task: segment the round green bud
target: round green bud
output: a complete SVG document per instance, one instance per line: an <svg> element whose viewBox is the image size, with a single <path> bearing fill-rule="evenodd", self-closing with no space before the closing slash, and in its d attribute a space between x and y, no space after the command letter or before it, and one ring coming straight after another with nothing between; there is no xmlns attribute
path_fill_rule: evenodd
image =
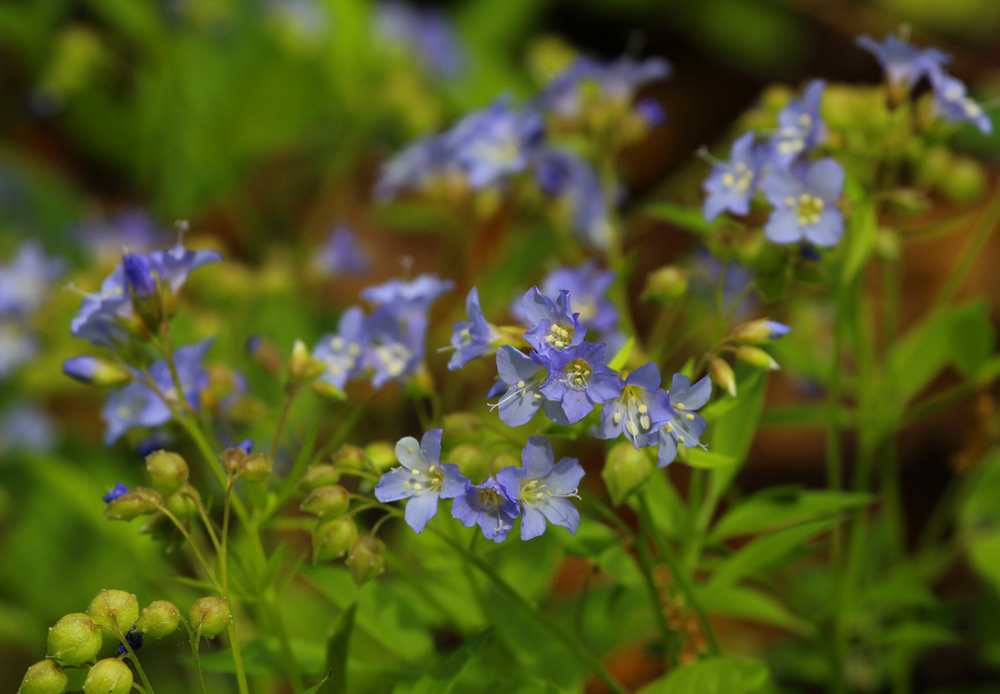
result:
<svg viewBox="0 0 1000 694"><path fill-rule="evenodd" d="M489 474L490 464L490 456L479 446L469 443L463 443L451 450L445 457L444 462L457 465L461 473L471 480L482 481Z"/></svg>
<svg viewBox="0 0 1000 694"><path fill-rule="evenodd" d="M358 537L352 545L347 562L355 582L359 587L369 580L378 576L384 571L385 553L385 544L372 534L366 534Z"/></svg>
<svg viewBox="0 0 1000 694"><path fill-rule="evenodd" d="M131 669L123 662L116 658L107 658L97 662L90 671L83 685L83 691L87 694L129 694L133 684L133 677Z"/></svg>
<svg viewBox="0 0 1000 694"><path fill-rule="evenodd" d="M349 492L340 485L328 485L315 490L301 503L300 510L322 517L336 517L341 516L348 510L350 503Z"/></svg>
<svg viewBox="0 0 1000 694"><path fill-rule="evenodd" d="M81 613L73 613L65 616L49 629L47 641L48 656L64 665L78 666L95 658L101 648L103 641L101 630L87 614Z"/></svg>
<svg viewBox="0 0 1000 694"><path fill-rule="evenodd" d="M158 639L170 634L178 628L181 615L175 605L168 601L160 600L153 602L143 610L135 624L135 628L140 632Z"/></svg>
<svg viewBox="0 0 1000 694"><path fill-rule="evenodd" d="M106 507L104 512L107 517L113 520L131 520L141 515L147 515L156 512L163 504L163 499L158 493L150 489L138 487L110 502Z"/></svg>
<svg viewBox="0 0 1000 694"><path fill-rule="evenodd" d="M646 301L667 302L675 300L685 295L688 287L687 273L681 268L673 266L665 266L648 274L645 286L641 296Z"/></svg>
<svg viewBox="0 0 1000 694"><path fill-rule="evenodd" d="M619 505L652 474L653 466L648 456L641 450L637 451L630 442L624 441L614 446L608 454L602 474L605 483L614 505Z"/></svg>
<svg viewBox="0 0 1000 694"><path fill-rule="evenodd" d="M66 691L68 684L68 679L66 675L53 660L47 659L34 664L27 671L16 694L61 694Z"/></svg>
<svg viewBox="0 0 1000 694"><path fill-rule="evenodd" d="M223 469L229 474L234 474L238 472L242 464L247 457L247 453L242 449L238 447L232 447L224 450L220 458Z"/></svg>
<svg viewBox="0 0 1000 694"><path fill-rule="evenodd" d="M105 589L101 591L92 601L87 612L90 617L97 625L106 627L126 635L139 617L139 606L136 596L125 591Z"/></svg>
<svg viewBox="0 0 1000 694"><path fill-rule="evenodd" d="M366 468L370 462L364 450L356 446L348 444L343 444L331 458L332 464L338 468L350 470L362 470Z"/></svg>
<svg viewBox="0 0 1000 694"><path fill-rule="evenodd" d="M206 597L198 599L193 605L189 615L189 620L192 628L197 629L200 623L202 635L208 638L214 638L226 628L232 620L231 612L225 599L221 598Z"/></svg>
<svg viewBox="0 0 1000 694"><path fill-rule="evenodd" d="M188 489L181 489L168 496L165 501L165 505L168 511L179 519L184 519L192 516L198 512L197 502Z"/></svg>
<svg viewBox="0 0 1000 694"><path fill-rule="evenodd" d="M271 473L273 466L273 461L269 455L261 453L256 453L248 456L244 459L240 467L240 472L243 478L249 481L260 482L266 479Z"/></svg>
<svg viewBox="0 0 1000 694"><path fill-rule="evenodd" d="M189 471L186 461L176 453L161 450L151 453L146 459L146 465L154 487L165 494L169 494L181 488L188 479Z"/></svg>
<svg viewBox="0 0 1000 694"><path fill-rule="evenodd" d="M340 480L340 472L334 465L326 464L308 465L299 481L298 486L304 491L313 491L323 486L335 484Z"/></svg>
<svg viewBox="0 0 1000 694"><path fill-rule="evenodd" d="M370 444L364 448L366 455L378 470L387 470L398 465L398 462L395 455L395 445L385 441L378 441Z"/></svg>
<svg viewBox="0 0 1000 694"><path fill-rule="evenodd" d="M354 543L358 533L354 520L349 515L321 521L314 530L312 538L313 542L313 563L320 563L328 561L344 556Z"/></svg>

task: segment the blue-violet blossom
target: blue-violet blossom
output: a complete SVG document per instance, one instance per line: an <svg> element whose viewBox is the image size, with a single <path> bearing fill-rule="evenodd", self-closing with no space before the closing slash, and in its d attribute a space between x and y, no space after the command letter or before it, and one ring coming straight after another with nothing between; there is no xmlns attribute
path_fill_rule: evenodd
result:
<svg viewBox="0 0 1000 694"><path fill-rule="evenodd" d="M496 477L505 490L508 497L520 503L522 514L520 534L522 540L530 540L543 534L546 528L546 521L562 527L574 534L580 525L580 514L568 497L577 497L577 491L584 472L577 459L564 457L556 464L551 443L544 437L534 436L529 438L522 452L522 467L509 466L498 471Z"/></svg>
<svg viewBox="0 0 1000 694"><path fill-rule="evenodd" d="M477 288L473 287L468 293L466 301L466 310L469 321L459 321L455 323L451 343L455 351L448 363L448 369L453 370L460 369L471 360L490 354L493 350L492 343L499 339L500 335L497 329L485 319L480 303Z"/></svg>
<svg viewBox="0 0 1000 694"><path fill-rule="evenodd" d="M710 377L706 376L692 386L688 377L681 374L674 374L668 395L670 404L675 416L662 425L659 430L658 468L665 467L676 458L678 444L691 448L701 445L699 439L708 426L705 420L694 412L705 405L711 395L712 385Z"/></svg>
<svg viewBox="0 0 1000 694"><path fill-rule="evenodd" d="M794 170L778 169L771 171L762 183L767 197L774 207L765 229L765 236L775 243L794 243L804 239L818 246L827 247L836 245L844 230L844 219L836 203L843 190L845 175L842 165L829 157L811 164L803 177Z"/></svg>
<svg viewBox="0 0 1000 694"><path fill-rule="evenodd" d="M622 395L621 378L605 364L606 345L583 342L578 346L562 350L553 350L549 353L550 363L549 376L539 389L546 400L560 403L565 420L556 422L564 425L575 424L593 410L595 404L603 404Z"/></svg>
<svg viewBox="0 0 1000 694"><path fill-rule="evenodd" d="M668 394L660 388L661 377L657 364L650 362L630 373L624 381L621 396L612 400L606 404L601 413L601 424L596 434L597 439L614 439L623 433L637 450L642 447L656 444L657 427L673 418L675 413L671 406Z"/></svg>

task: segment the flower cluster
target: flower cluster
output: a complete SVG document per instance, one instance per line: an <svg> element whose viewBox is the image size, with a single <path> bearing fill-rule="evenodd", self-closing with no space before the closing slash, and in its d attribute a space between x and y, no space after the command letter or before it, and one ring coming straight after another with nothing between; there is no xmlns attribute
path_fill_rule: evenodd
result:
<svg viewBox="0 0 1000 694"><path fill-rule="evenodd" d="M401 466L386 472L375 487L375 496L382 504L406 499L405 520L415 532L421 533L437 511L439 499L453 499L452 515L466 527L479 525L485 537L498 543L504 541L517 518L522 518L520 535L523 540L530 540L544 533L548 521L575 533L580 523L580 514L568 498L575 497L584 472L577 459L563 458L557 464L550 441L541 436L530 437L521 454L522 466L507 466L479 484L474 484L460 472L457 465L440 462L443 429L433 429L426 432L419 443L412 437L404 437L396 444L396 456Z"/></svg>

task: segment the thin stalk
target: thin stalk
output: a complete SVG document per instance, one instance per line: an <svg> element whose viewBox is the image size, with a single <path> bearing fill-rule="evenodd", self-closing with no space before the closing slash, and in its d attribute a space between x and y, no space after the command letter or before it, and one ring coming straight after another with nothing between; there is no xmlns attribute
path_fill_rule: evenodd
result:
<svg viewBox="0 0 1000 694"><path fill-rule="evenodd" d="M198 561L215 589L221 596L226 596L221 585L208 565L193 539L180 521L164 506L159 506L158 509L168 517L182 534L192 549Z"/></svg>
<svg viewBox="0 0 1000 694"><path fill-rule="evenodd" d="M231 501L234 478L230 477L226 486L226 492L224 500L223 523L222 529L221 548L219 555L221 579L225 593L228 597L228 541Z"/></svg>
<svg viewBox="0 0 1000 694"><path fill-rule="evenodd" d="M955 265L935 299L929 314L941 309L951 302L975 261L981 256L981 252L992 232L1000 222L1000 186L995 191L988 207L979 220L972 235Z"/></svg>
<svg viewBox="0 0 1000 694"><path fill-rule="evenodd" d="M270 450L270 456L272 460L276 457L279 442L289 414L292 405L301 388L297 387L289 387L287 393L276 427Z"/></svg>
<svg viewBox="0 0 1000 694"><path fill-rule="evenodd" d="M117 618L112 615L117 631L104 627L100 627L115 635L120 641L127 653L127 655L133 663L143 683L144 689L150 694L154 694L154 691L132 647L128 642L126 636L122 634L121 630L118 626Z"/></svg>
<svg viewBox="0 0 1000 694"><path fill-rule="evenodd" d="M676 664L676 655L675 646L678 640L674 631L670 627L665 612L665 606L660 596L660 592L656 584L654 573L654 562L649 549L649 530L643 522L640 526L640 534L637 539L636 548L639 560L639 565L644 577L659 627L664 643L668 661L668 669L672 670Z"/></svg>
<svg viewBox="0 0 1000 694"><path fill-rule="evenodd" d="M232 656L237 677L238 687L240 694L249 694L249 690L244 665L234 622L230 622L227 627L227 632L230 643Z"/></svg>
<svg viewBox="0 0 1000 694"><path fill-rule="evenodd" d="M193 662L199 687L199 694L206 694L203 676L200 661L200 649L201 625L199 624L196 632L191 628L187 621L182 619L182 621L188 633L191 646Z"/></svg>

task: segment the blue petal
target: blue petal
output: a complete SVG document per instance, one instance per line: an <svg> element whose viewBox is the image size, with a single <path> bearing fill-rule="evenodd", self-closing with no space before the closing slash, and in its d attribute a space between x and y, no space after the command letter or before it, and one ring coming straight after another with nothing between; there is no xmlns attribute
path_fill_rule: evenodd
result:
<svg viewBox="0 0 1000 694"><path fill-rule="evenodd" d="M469 480L460 471L458 465L445 463L441 465L443 473L442 486L440 497L446 499L451 498L455 498L463 494L469 485Z"/></svg>
<svg viewBox="0 0 1000 694"><path fill-rule="evenodd" d="M396 467L384 473L375 487L374 492L375 498L382 503L387 503L412 497L417 493L413 490L403 486L411 478L410 471L403 467Z"/></svg>
<svg viewBox="0 0 1000 694"><path fill-rule="evenodd" d="M710 397L712 389L712 383L709 376L705 376L688 390L688 392L680 396L678 400L671 399L672 405L683 404L686 411L698 410L705 405Z"/></svg>
<svg viewBox="0 0 1000 694"><path fill-rule="evenodd" d="M432 493L429 493L411 498L407 503L405 509L405 519L408 525L418 534L423 531L427 523L437 513L439 499L438 494Z"/></svg>
<svg viewBox="0 0 1000 694"><path fill-rule="evenodd" d="M555 495L568 495L576 492L585 473L577 459L568 457L560 460L545 478L544 483L549 490Z"/></svg>
<svg viewBox="0 0 1000 694"><path fill-rule="evenodd" d="M544 436L531 436L528 440L521 454L522 465L526 472L526 479L538 479L549 473L553 466L555 461L553 449L551 443Z"/></svg>
<svg viewBox="0 0 1000 694"><path fill-rule="evenodd" d="M835 246L844 233L844 221L841 211L835 207L827 207L820 215L818 222L804 228L805 237L817 246L824 247Z"/></svg>
<svg viewBox="0 0 1000 694"><path fill-rule="evenodd" d="M423 436L420 444L421 450L426 460L435 463L439 463L443 431L441 428L429 429Z"/></svg>
<svg viewBox="0 0 1000 694"><path fill-rule="evenodd" d="M668 465L676 459L677 451L677 445L676 441L672 435L661 428L659 440L657 467L662 468Z"/></svg>
<svg viewBox="0 0 1000 694"><path fill-rule="evenodd" d="M772 212L765 226L765 236L774 243L783 244L796 242L802 239L802 229L799 223L797 214L794 210L775 208Z"/></svg>
<svg viewBox="0 0 1000 694"><path fill-rule="evenodd" d="M626 385L638 386L643 389L651 391L659 388L661 381L661 375L658 366L653 362L649 362L630 373L625 382Z"/></svg>
<svg viewBox="0 0 1000 694"><path fill-rule="evenodd" d="M541 504L537 507L549 522L567 529L571 534L575 534L580 524L580 515L578 509L568 499L562 498L550 498L543 504Z"/></svg>
<svg viewBox="0 0 1000 694"><path fill-rule="evenodd" d="M534 397L538 391L537 387L526 389L522 397L520 393L521 389L513 384L506 392L499 402L499 417L504 424L513 427L521 426L531 420L542 405L544 398Z"/></svg>
<svg viewBox="0 0 1000 694"><path fill-rule="evenodd" d="M571 389L567 389L561 401L563 410L570 424L574 424L580 421L593 410L594 404L587 396L586 391L580 391Z"/></svg>
<svg viewBox="0 0 1000 694"><path fill-rule="evenodd" d="M529 381L544 368L535 361L510 345L502 345L497 352L497 366L500 377L509 385L514 385L521 381Z"/></svg>
<svg viewBox="0 0 1000 694"><path fill-rule="evenodd" d="M527 504L523 504L522 517L520 531L520 536L522 540L531 540L543 534L546 528L546 518L540 511Z"/></svg>

